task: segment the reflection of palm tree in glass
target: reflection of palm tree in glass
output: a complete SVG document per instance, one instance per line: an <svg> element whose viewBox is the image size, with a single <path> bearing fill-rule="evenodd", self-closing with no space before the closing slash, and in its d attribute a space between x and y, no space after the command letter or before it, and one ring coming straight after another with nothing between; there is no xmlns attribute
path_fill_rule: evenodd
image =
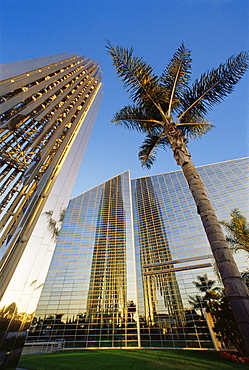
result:
<svg viewBox="0 0 249 370"><path fill-rule="evenodd" d="M89 287L86 316L89 321L94 321L103 322L106 318L119 320L125 317L126 287L126 256L125 249L126 245L125 220L125 214L122 196L120 177L117 177L104 184L98 215L94 249L93 254L91 274Z"/></svg>
<svg viewBox="0 0 249 370"><path fill-rule="evenodd" d="M205 273L204 275L200 275L196 276L196 280L192 282L196 287L203 295L201 295L189 296L189 300L188 300L193 309L198 310L200 311L202 316L204 316L204 308L208 308L213 299L217 300L219 296L220 298L221 288L217 286L215 286L216 282L215 280L211 280L209 279L207 274Z"/></svg>
<svg viewBox="0 0 249 370"><path fill-rule="evenodd" d="M155 189L150 178L141 178L136 181L136 202L138 213L138 226L140 249L141 265L143 273L144 271L144 266L167 262L172 260L159 203ZM157 291L163 296L164 304L167 310L168 315L173 316L177 315L179 320L183 320L183 307L180 293L175 273L170 272L152 276L143 276L143 280L145 307L146 320L152 324L156 321L155 317L156 313ZM159 266L155 267L157 271L168 269L173 267L172 263L167 265Z"/></svg>

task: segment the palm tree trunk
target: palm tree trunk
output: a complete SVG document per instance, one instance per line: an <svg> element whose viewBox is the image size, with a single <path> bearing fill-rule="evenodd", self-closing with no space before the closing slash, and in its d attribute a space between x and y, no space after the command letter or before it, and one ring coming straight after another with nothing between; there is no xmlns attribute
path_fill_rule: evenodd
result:
<svg viewBox="0 0 249 370"><path fill-rule="evenodd" d="M220 224L217 218L214 210L206 192L204 185L192 161L186 145L187 140L183 136L181 132L177 128L173 128L167 136L172 148L174 156L177 162L182 168L185 177L197 207L197 212L200 216L203 225L220 274L225 288L226 293L236 321L244 342L246 350L246 354L249 355L249 293L246 285L241 276L229 246L227 243Z"/></svg>
<svg viewBox="0 0 249 370"><path fill-rule="evenodd" d="M220 224L216 216L201 179L191 159L183 164L182 169L194 199L197 206L197 211L200 216L208 239L220 274L235 318L246 348L247 354L249 354L249 295L247 287L239 272L238 268L231 251L227 243Z"/></svg>

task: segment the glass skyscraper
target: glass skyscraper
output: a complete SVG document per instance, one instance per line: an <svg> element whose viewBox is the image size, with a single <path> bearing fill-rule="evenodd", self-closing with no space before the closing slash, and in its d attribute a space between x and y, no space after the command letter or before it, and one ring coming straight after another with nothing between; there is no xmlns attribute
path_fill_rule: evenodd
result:
<svg viewBox="0 0 249 370"><path fill-rule="evenodd" d="M14 367L13 359L25 337L47 273L55 245L46 228L46 214L50 214L56 225L62 211L66 209L98 110L102 94L101 72L98 63L91 59L77 56L77 54L62 53L54 55L1 65L0 70L0 187L0 236L1 240L0 253L0 364L3 368ZM6 352L10 354L7 359Z"/></svg>
<svg viewBox="0 0 249 370"><path fill-rule="evenodd" d="M174 172L130 180L129 170L112 179L74 198L70 201L49 270L29 333L27 346L31 347L43 343L59 343L67 348L132 347L203 348L211 348L219 346L212 331L212 319L202 306L194 307L193 303L196 297L201 294L194 283L199 276L205 276L219 285L210 248L189 189L181 171ZM219 220L229 220L231 209L238 208L245 217L249 218L248 199L249 169L249 157L197 167L216 212ZM242 252L235 256L241 271L249 267Z"/></svg>

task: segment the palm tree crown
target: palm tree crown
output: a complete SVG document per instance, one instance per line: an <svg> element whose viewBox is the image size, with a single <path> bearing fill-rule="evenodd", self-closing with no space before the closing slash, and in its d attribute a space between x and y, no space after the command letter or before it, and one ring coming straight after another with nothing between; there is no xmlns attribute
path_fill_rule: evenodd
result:
<svg viewBox="0 0 249 370"><path fill-rule="evenodd" d="M235 208L230 212L231 220L229 221L221 221L221 224L224 226L227 233L226 239L229 244L234 252L236 252L239 250L243 250L249 253L249 224L246 219L240 212L239 210Z"/></svg>
<svg viewBox="0 0 249 370"><path fill-rule="evenodd" d="M152 67L141 58L133 56L133 49L114 47L108 41L107 48L108 52L112 57L118 75L123 82L126 90L130 93L130 97L134 104L126 106L115 114L112 122L123 125L128 128L137 130L146 134L146 138L140 148L139 155L142 165L150 168L153 163L158 148L166 149L167 145L171 147L178 164L182 165L189 155L185 151L181 153L175 146L176 137L180 144L186 144L188 138L199 138L214 126L205 120L205 116L212 107L233 91L234 86L242 76L248 67L249 57L247 52L242 52L236 56L231 57L217 68L205 73L189 87L191 72L191 52L182 44L160 76L155 75Z"/></svg>
<svg viewBox="0 0 249 370"><path fill-rule="evenodd" d="M194 281L193 282L193 283L199 291L205 293L210 290L212 289L216 290L220 288L216 287L214 287L215 283L216 283L215 280L212 280L208 279L207 273L203 275L199 275L195 278L198 280Z"/></svg>

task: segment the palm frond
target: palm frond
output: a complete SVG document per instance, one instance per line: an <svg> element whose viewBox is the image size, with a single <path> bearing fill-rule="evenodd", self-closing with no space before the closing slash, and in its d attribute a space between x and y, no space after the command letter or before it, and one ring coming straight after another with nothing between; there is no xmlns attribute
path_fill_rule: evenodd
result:
<svg viewBox="0 0 249 370"><path fill-rule="evenodd" d="M163 72L160 79L169 95L169 100L168 117L170 114L171 108L175 106L179 103L181 95L182 95L188 85L190 77L191 69L191 62L192 60L190 56L191 52L182 43L174 55L166 69Z"/></svg>
<svg viewBox="0 0 249 370"><path fill-rule="evenodd" d="M148 64L141 58L133 56L133 49L124 48L119 46L112 46L108 41L106 48L111 56L118 75L123 83L126 90L130 93L130 97L135 104L142 105L149 99L158 109L162 111L160 105L155 99L158 94L158 90L160 90L160 85L158 82L158 78L153 72L153 68Z"/></svg>
<svg viewBox="0 0 249 370"><path fill-rule="evenodd" d="M147 168L150 169L154 162L156 158L157 151L159 147L166 149L166 148L169 144L164 134L163 133L160 135L156 135L148 134L143 143L139 149L140 149L138 156L141 162L142 166Z"/></svg>
<svg viewBox="0 0 249 370"><path fill-rule="evenodd" d="M193 296L188 296L188 301L191 306L192 304L193 309L200 309L200 311L203 307L203 297L200 296L200 295L197 295Z"/></svg>
<svg viewBox="0 0 249 370"><path fill-rule="evenodd" d="M197 119L193 119L192 122L184 122L176 124L177 128L181 130L184 136L189 139L198 139L208 132L215 127L209 122L203 119L199 118Z"/></svg>
<svg viewBox="0 0 249 370"><path fill-rule="evenodd" d="M153 131L157 130L156 131L160 130L162 124L161 122L151 118L147 114L147 113L143 108L139 107L129 106L125 106L125 107L118 111L114 116L111 122L116 124L117 125L121 125L131 130L137 130L138 132L147 133Z"/></svg>
<svg viewBox="0 0 249 370"><path fill-rule="evenodd" d="M232 250L236 252L239 250L244 250L248 252L249 252L249 225L245 217L241 214L239 210L235 208L230 212L231 220L229 221L221 221L220 223L224 226L227 233L226 238L227 241L230 245Z"/></svg>
<svg viewBox="0 0 249 370"><path fill-rule="evenodd" d="M195 81L192 87L187 89L182 96L181 105L179 112L178 123L188 111L193 116L198 115L204 118L204 116L208 111L212 109L215 104L219 103L229 94L233 91L234 87L248 68L249 64L249 56L248 52L242 52L236 56L233 56L228 59L225 64L220 64L218 68L207 72L201 75L200 79Z"/></svg>

